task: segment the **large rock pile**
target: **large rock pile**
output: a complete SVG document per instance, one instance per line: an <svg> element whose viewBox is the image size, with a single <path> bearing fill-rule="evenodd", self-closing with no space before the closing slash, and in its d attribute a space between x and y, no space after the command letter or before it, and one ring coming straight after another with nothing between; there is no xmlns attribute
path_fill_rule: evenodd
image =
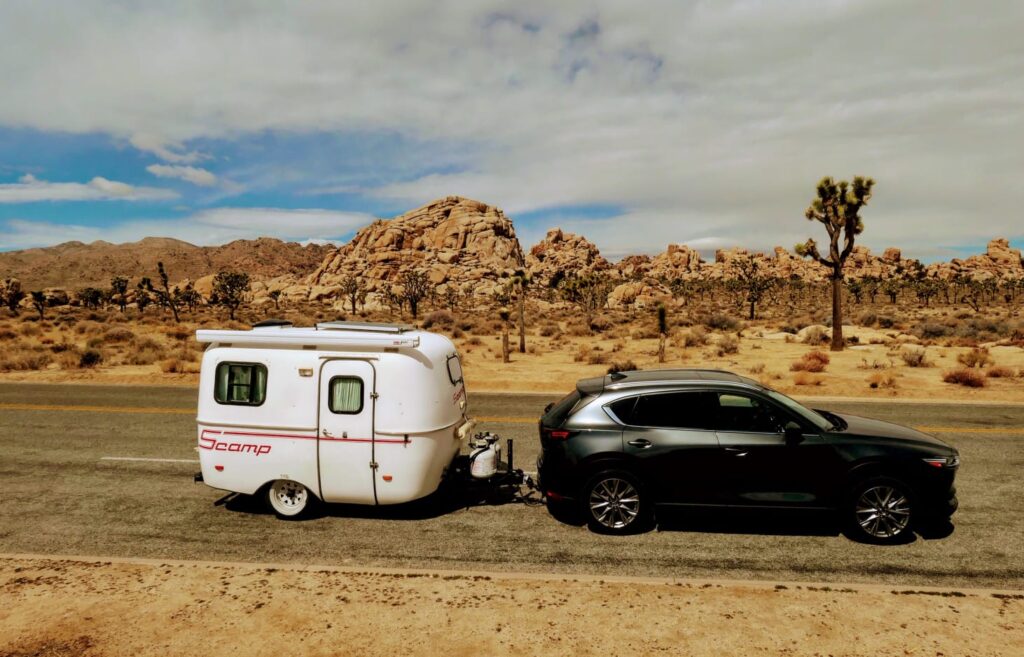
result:
<svg viewBox="0 0 1024 657"><path fill-rule="evenodd" d="M425 272L434 286L453 285L476 294L491 294L502 276L524 265L524 258L511 221L496 207L458 196L448 196L389 220L379 220L359 231L351 241L326 257L318 269L306 279L307 299L314 300L340 297L342 280L350 276L360 277L371 293L380 290L384 284L396 282L405 271Z"/></svg>
<svg viewBox="0 0 1024 657"><path fill-rule="evenodd" d="M583 237L554 228L548 231L544 239L532 247L526 258L526 266L532 275L536 285L547 287L555 276L563 276L569 274L586 275L594 272L608 270L611 266L600 253L596 245Z"/></svg>
<svg viewBox="0 0 1024 657"><path fill-rule="evenodd" d="M1007 239L1003 238L998 238L990 241L987 246L986 253L972 256L962 260L954 258L949 263L932 263L926 269L930 275L946 279L961 276L980 280L987 279L1017 278L1024 277L1024 265L1020 250L1011 248Z"/></svg>

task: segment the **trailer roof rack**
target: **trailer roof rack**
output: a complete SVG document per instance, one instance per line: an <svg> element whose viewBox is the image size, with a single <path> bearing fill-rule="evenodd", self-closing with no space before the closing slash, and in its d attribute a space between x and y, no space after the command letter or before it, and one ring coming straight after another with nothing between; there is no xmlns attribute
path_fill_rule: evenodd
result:
<svg viewBox="0 0 1024 657"><path fill-rule="evenodd" d="M408 324L400 324L373 322L330 321L316 323L316 328L320 330L341 330L376 333L385 333L400 334L409 331L415 330L415 327Z"/></svg>

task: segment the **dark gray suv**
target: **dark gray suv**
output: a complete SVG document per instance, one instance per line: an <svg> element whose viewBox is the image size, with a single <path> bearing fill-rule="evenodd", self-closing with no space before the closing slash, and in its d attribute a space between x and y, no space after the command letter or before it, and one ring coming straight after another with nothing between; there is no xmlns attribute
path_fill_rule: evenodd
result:
<svg viewBox="0 0 1024 657"><path fill-rule="evenodd" d="M816 510L836 512L852 539L878 543L900 542L912 536L913 530L926 522L947 521L957 507L954 480L960 459L957 450L928 434L887 422L811 409L750 379L722 371L689 369L623 372L579 382L574 392L547 408L540 422L541 452L538 463L540 486L550 502L577 504L594 530L609 533L630 533L651 527L658 507L719 507Z"/></svg>

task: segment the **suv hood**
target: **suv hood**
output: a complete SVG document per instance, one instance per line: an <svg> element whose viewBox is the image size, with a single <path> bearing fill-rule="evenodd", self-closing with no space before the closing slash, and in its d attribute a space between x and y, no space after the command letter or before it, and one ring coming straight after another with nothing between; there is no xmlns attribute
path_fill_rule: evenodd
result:
<svg viewBox="0 0 1024 657"><path fill-rule="evenodd" d="M909 427L874 419L851 415L832 413L843 420L846 426L835 432L850 436L861 436L894 442L909 443L925 446L940 446L946 451L953 450L950 446L938 438Z"/></svg>

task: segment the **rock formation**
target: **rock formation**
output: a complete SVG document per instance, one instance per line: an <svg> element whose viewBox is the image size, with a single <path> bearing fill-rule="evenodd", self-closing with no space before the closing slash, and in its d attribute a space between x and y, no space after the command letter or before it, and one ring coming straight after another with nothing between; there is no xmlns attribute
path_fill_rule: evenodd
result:
<svg viewBox="0 0 1024 657"><path fill-rule="evenodd" d="M360 277L371 293L378 291L386 283L395 283L405 271L424 271L435 286L453 285L476 294L487 294L493 291L501 277L524 265L524 258L511 221L496 207L458 196L448 196L389 220L378 220L359 231L351 241L327 256L319 268L306 279L308 300L317 300L339 297L341 281L350 276Z"/></svg>
<svg viewBox="0 0 1024 657"><path fill-rule="evenodd" d="M610 265L600 253L596 245L583 237L554 228L548 231L544 239L532 247L526 258L526 267L533 276L535 285L546 287L551 283L553 277L559 274L563 275L573 273L582 275L610 269Z"/></svg>
<svg viewBox="0 0 1024 657"><path fill-rule="evenodd" d="M1019 278L1024 277L1024 263L1022 259L1020 250L1011 248L1007 239L1003 238L997 238L989 241L985 254L974 255L962 260L954 258L949 263L934 263L925 268L929 275L945 279L961 276L980 280L985 279Z"/></svg>

